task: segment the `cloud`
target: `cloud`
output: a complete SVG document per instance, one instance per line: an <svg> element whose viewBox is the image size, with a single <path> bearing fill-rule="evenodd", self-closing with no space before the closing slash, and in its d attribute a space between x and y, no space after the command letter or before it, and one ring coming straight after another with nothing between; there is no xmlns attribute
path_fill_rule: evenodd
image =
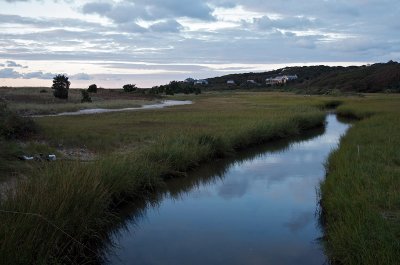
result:
<svg viewBox="0 0 400 265"><path fill-rule="evenodd" d="M155 32L174 32L176 33L183 29L183 26L175 20L166 20L168 21L159 22L154 24L149 27L149 29Z"/></svg>
<svg viewBox="0 0 400 265"><path fill-rule="evenodd" d="M88 14L92 13L96 13L102 15L103 15L111 11L112 7L113 6L109 3L105 3L91 2L93 3L88 3L83 6L82 9L83 13Z"/></svg>
<svg viewBox="0 0 400 265"><path fill-rule="evenodd" d="M35 78L40 79L52 79L55 75L56 74L50 73L45 73L42 71L37 71L25 73L21 73L16 71L12 68L3 68L5 69L0 69L0 78L16 78L31 79Z"/></svg>
<svg viewBox="0 0 400 265"><path fill-rule="evenodd" d="M181 17L185 17L202 20L213 20L215 19L212 14L213 10L206 2L199 0L193 0L188 3L183 3L179 0L154 0L150 1L146 0L129 1L125 0L114 3L104 2L99 3L97 2L91 2L87 3L82 6L82 13L89 14L95 13L99 15L104 16L112 20L116 23L121 24L119 23L135 22L139 20L152 21L167 19L175 19Z"/></svg>
<svg viewBox="0 0 400 265"><path fill-rule="evenodd" d="M184 3L180 0L154 0L150 1L146 0L141 0L138 2L149 4L147 3L152 2L152 6L146 6L149 7L155 15L161 17L164 12L171 15L173 17L186 17L198 19L203 20L215 20L212 14L213 10L205 1L201 0L193 0Z"/></svg>
<svg viewBox="0 0 400 265"><path fill-rule="evenodd" d="M26 79L30 79L34 78L41 79L54 79L52 78L56 75L52 73L45 73L41 71L34 71L36 72L32 72L23 74L23 78Z"/></svg>
<svg viewBox="0 0 400 265"><path fill-rule="evenodd" d="M91 80L92 78L91 76L85 73L79 73L74 75L73 76L72 74L71 79L80 80Z"/></svg>
<svg viewBox="0 0 400 265"><path fill-rule="evenodd" d="M90 22L79 19L65 18L45 18L37 17L39 18L25 17L17 15L0 14L0 24L10 24L29 25L34 27L47 29L52 28L63 28L67 27L72 28L83 28L94 29L92 28L101 29L110 29L104 27L97 23Z"/></svg>
<svg viewBox="0 0 400 265"><path fill-rule="evenodd" d="M115 4L110 11L103 14L99 14L107 17L117 23L117 24L131 22L135 22L140 19L145 20L152 20L157 19L149 13L145 6L129 2L120 2L122 3Z"/></svg>
<svg viewBox="0 0 400 265"><path fill-rule="evenodd" d="M127 22L129 23L124 23L119 25L119 30L120 28L123 32L134 33L142 33L147 32L147 29L138 25L137 23L133 22Z"/></svg>
<svg viewBox="0 0 400 265"><path fill-rule="evenodd" d="M312 223L314 219L314 215L313 212L301 212L294 215L293 215L291 220L285 223L283 225L289 229L291 233L296 233L303 229L305 229L308 225Z"/></svg>
<svg viewBox="0 0 400 265"><path fill-rule="evenodd" d="M14 10L8 14L0 14L0 56L2 64L0 68L14 68L7 70L3 69L1 74L21 78L40 78L54 69L53 62L61 62L57 71L70 73L72 69L90 73L91 78L96 78L96 74L114 73L127 74L143 74L143 80L149 76L147 70L158 71L152 78L176 79L182 75L190 75L199 78L224 74L228 72L261 71L260 66L256 69L245 65L330 61L375 62L393 60L400 60L400 24L398 17L400 6L397 0L325 0L312 0L300 2L296 0L206 0L148 0L54 1L32 0L30 4L18 3L18 10L9 3L1 1L0 10ZM33 73L16 73L22 61ZM68 16L60 12L50 12L59 3ZM48 61L48 68L36 66L38 61ZM40 11L30 10L32 2L40 6ZM83 67L73 68L72 61L79 61ZM13 61L15 65L9 67L5 60ZM219 65L219 67L202 67L211 64ZM122 62L133 62L129 66Z"/></svg>
<svg viewBox="0 0 400 265"><path fill-rule="evenodd" d="M15 69L9 68L3 68L5 69L0 69L0 78L18 78L22 77L22 74L19 73L14 70Z"/></svg>
<svg viewBox="0 0 400 265"><path fill-rule="evenodd" d="M294 16L296 17L284 17L275 19L271 19L271 18L267 16L262 16L264 17L254 19L253 22L258 28L263 30L266 29L278 28L281 29L307 29L311 28L315 26L315 24L311 19L304 17Z"/></svg>
<svg viewBox="0 0 400 265"><path fill-rule="evenodd" d="M22 67L20 68L25 67L20 64L18 64L14 61L6 61L7 68L8 67Z"/></svg>

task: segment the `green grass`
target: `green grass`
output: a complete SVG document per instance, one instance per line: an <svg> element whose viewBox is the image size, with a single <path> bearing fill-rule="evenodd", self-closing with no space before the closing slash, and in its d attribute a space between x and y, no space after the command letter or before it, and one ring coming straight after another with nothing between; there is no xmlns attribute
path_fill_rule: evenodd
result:
<svg viewBox="0 0 400 265"><path fill-rule="evenodd" d="M1 213L0 232L0 251L2 263L23 264L29 263L44 264L55 262L74 263L92 262L96 251L101 250L98 244L107 237L108 228L118 221L116 209L118 205L130 199L141 198L163 184L165 178L178 176L204 162L219 156L229 155L241 149L264 142L299 134L303 131L323 124L325 114L321 109L332 101L328 98L317 98L267 93L254 94L250 93L206 95L199 97L194 105L155 110L69 117L48 117L35 119L43 131L42 139L56 146L61 143L65 146L73 147L85 145L98 154L98 160L91 163L69 162L61 161L43 166L32 172L31 176L18 183L15 190L3 195L0 205L0 210L39 214L49 220L51 224L36 215L29 215L10 213ZM64 232L88 246L91 251L66 235Z"/></svg>
<svg viewBox="0 0 400 265"><path fill-rule="evenodd" d="M108 101L95 101L92 103L68 102L69 103L49 103L44 105L35 103L21 103L15 104L10 108L13 110L24 115L38 115L53 114L65 112L72 112L85 109L101 108L108 109L130 108L143 106L143 105L156 103L156 101L140 100L112 100Z"/></svg>
<svg viewBox="0 0 400 265"><path fill-rule="evenodd" d="M159 138L173 138L182 134L198 135L211 134L216 137L231 138L238 137L241 131L250 128L260 126L273 126L274 122L290 119L296 113L310 113L315 111L315 107L322 108L331 102L331 98L319 98L296 96L291 94L267 93L227 93L225 94L207 94L199 96L179 96L179 99L186 99L195 100L196 104L158 110L150 110L135 112L111 113L81 116L57 117L49 117L36 119L37 123L43 128L45 140L54 145L62 145L76 147L86 146L93 151L99 153L128 152L158 141Z"/></svg>
<svg viewBox="0 0 400 265"><path fill-rule="evenodd" d="M394 264L398 255L399 230L399 140L398 95L378 95L362 97L336 98L302 96L285 93L227 93L207 93L200 96L179 95L174 98L195 100L195 104L164 109L76 116L34 118L42 130L37 139L40 143L48 143L51 149L60 146L68 148L86 147L97 155L97 160L90 163L59 161L32 168L29 174L19 180L14 190L1 194L0 209L9 213L0 213L0 264L41 264L58 263L77 264L94 262L101 251L103 241L107 239L109 229L119 222L118 206L127 201L145 197L164 184L166 178L180 176L204 162L223 156L231 155L242 149L268 141L300 134L305 130L322 125L325 116L324 109L337 106L340 115L364 119L355 125L343 139L339 149L333 153L329 161L327 181L321 186L327 239L326 244L327 253L333 260L348 264ZM33 144L30 148L37 151L43 146ZM19 214L10 212L31 213L36 215Z"/></svg>
<svg viewBox="0 0 400 265"><path fill-rule="evenodd" d="M53 90L50 88L33 88L29 87L23 88L8 88L0 87L0 98L4 98L9 103L10 109L22 115L35 115L52 114L64 112L71 112L83 109L98 108L108 108L112 109L132 107L137 107L148 104L152 104L158 102L157 98L130 93L126 93L119 90L111 90L99 89L98 93L89 93L93 103L81 103L81 89L70 89L68 100L58 99L53 96Z"/></svg>
<svg viewBox="0 0 400 265"><path fill-rule="evenodd" d="M338 108L338 114L344 116L360 119L341 140L339 149L332 153L327 164L327 178L321 186L321 202L323 209L323 217L326 236L325 245L328 256L336 263L341 264L399 264L400 250L400 136L400 97L396 95L387 96L383 95L373 95L364 99L348 100Z"/></svg>

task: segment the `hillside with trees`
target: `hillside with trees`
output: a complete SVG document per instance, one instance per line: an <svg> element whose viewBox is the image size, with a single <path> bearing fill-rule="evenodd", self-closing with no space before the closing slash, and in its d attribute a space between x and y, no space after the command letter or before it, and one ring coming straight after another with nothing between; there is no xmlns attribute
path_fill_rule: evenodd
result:
<svg viewBox="0 0 400 265"><path fill-rule="evenodd" d="M256 73L251 73L233 74L217 77L207 79L210 84L207 89L212 90L235 89L248 88L243 85L251 79L261 88L267 87L264 81L268 78L274 78L278 76L298 75L298 79L287 82L285 85L280 85L272 86L271 89L288 90L303 93L323 94L337 92L347 93L382 92L388 91L393 92L400 92L400 64L396 62L390 61L387 63L379 63L370 65L341 67L333 67L321 65L317 66L289 67L266 72ZM236 85L230 85L226 83L229 81L234 81Z"/></svg>

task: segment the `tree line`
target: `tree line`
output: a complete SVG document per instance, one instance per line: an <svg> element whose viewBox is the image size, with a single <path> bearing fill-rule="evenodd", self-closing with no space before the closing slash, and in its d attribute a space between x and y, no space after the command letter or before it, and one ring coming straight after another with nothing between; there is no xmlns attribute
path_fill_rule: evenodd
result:
<svg viewBox="0 0 400 265"><path fill-rule="evenodd" d="M159 86L155 86L150 89L142 89L138 88L135 84L125 84L122 88L124 92L129 93L150 94L154 95L159 94L172 95L181 93L186 94L201 94L201 89L199 85L194 85L193 83L189 83L174 81L172 81L168 84ZM71 83L66 75L62 74L57 74L53 79L53 83L52 87L53 91L53 95L57 98L62 99L68 99L68 93ZM82 98L81 102L92 102L91 98L89 93L97 93L98 88L96 84L91 84L87 89L81 90Z"/></svg>
<svg viewBox="0 0 400 265"><path fill-rule="evenodd" d="M211 90L238 89L248 88L241 86L231 86L227 85L227 80L233 80L237 84L245 84L247 80L253 80L259 84L265 85L266 78L272 78L283 75L297 75L298 79L291 81L283 89L300 93L323 94L331 93L337 91L341 93L354 92L360 93L377 92L400 92L400 64L394 61L390 61L386 63L378 63L370 65L354 66L345 67L339 66L328 66L324 65L292 67L288 67L266 72L233 74L226 75L207 79L211 85L207 88ZM274 89L281 89L283 88L275 85Z"/></svg>

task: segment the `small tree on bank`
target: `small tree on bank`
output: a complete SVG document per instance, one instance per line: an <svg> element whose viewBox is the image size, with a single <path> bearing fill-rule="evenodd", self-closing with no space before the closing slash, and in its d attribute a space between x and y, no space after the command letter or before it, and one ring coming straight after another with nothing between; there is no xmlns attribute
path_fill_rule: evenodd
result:
<svg viewBox="0 0 400 265"><path fill-rule="evenodd" d="M82 100L81 98L81 103L88 102L92 102L91 98L88 91L86 90L81 90Z"/></svg>
<svg viewBox="0 0 400 265"><path fill-rule="evenodd" d="M95 84L93 84L89 86L87 90L89 93L97 93L97 85Z"/></svg>
<svg viewBox="0 0 400 265"><path fill-rule="evenodd" d="M132 92L136 91L137 88L135 84L127 84L123 86L123 90L126 92Z"/></svg>
<svg viewBox="0 0 400 265"><path fill-rule="evenodd" d="M56 98L64 99L68 99L68 92L70 85L70 83L67 76L59 74L60 75L56 75L53 79L53 82L52 89L54 89L54 91L53 93Z"/></svg>

